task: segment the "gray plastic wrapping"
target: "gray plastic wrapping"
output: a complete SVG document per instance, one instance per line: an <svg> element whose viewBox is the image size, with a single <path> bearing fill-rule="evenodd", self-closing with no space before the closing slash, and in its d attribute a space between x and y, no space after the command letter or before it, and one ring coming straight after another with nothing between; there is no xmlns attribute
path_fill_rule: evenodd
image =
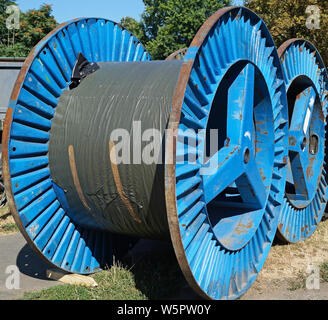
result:
<svg viewBox="0 0 328 320"><path fill-rule="evenodd" d="M133 163L134 152L133 147L136 143L133 138L139 135L133 135L133 121L141 121L141 133L152 128L159 130L163 138L170 114L174 92L182 65L181 61L155 61L151 62L115 63L117 62L99 63L100 69L86 78L77 88L64 92L60 99L52 124L49 146L49 163L52 177L62 204L68 211L72 219L85 226L138 237L169 239L169 231L166 213L164 177L164 164ZM130 154L131 164L118 164L115 170L110 161L110 140L113 129L126 129L130 135ZM76 171L85 202L82 201L75 184L70 163L69 148L73 149ZM144 141L141 145L142 149L150 143Z"/></svg>

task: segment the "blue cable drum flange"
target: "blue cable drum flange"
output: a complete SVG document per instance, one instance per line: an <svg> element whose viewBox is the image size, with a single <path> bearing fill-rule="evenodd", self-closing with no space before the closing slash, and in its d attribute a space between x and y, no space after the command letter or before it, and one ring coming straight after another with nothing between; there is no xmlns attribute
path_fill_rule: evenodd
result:
<svg viewBox="0 0 328 320"><path fill-rule="evenodd" d="M11 211L20 230L33 249L44 259L51 264L70 272L83 273L92 273L111 263L113 250L112 245L113 237L109 232L90 229L72 220L65 207L61 192L52 181L49 169L48 149L52 121L60 97L72 84L72 72L81 53L89 63L109 61L149 61L150 56L137 38L118 24L105 19L91 18L79 18L60 25L40 42L30 53L23 66L15 85L6 117L3 138L3 162L5 186Z"/></svg>
<svg viewBox="0 0 328 320"><path fill-rule="evenodd" d="M219 11L210 18L198 32L186 54L181 78L178 85L169 124L169 134L166 145L166 203L172 241L181 269L192 288L205 298L218 299L234 299L246 292L258 275L270 250L277 228L280 209L283 198L287 167L288 124L287 101L284 79L279 57L270 33L261 19L247 8L229 7ZM210 133L210 129L218 129L218 141L215 151L195 157L195 165L185 164L183 160L189 156L184 132L189 129L200 129ZM202 150L205 141L198 136L197 145ZM211 159L215 165L213 170L207 167Z"/></svg>
<svg viewBox="0 0 328 320"><path fill-rule="evenodd" d="M281 58L286 83L289 111L290 130L289 135L289 156L285 194L282 207L277 234L278 239L288 243L293 243L307 239L313 234L322 218L327 202L327 195L326 166L325 159L326 153L325 149L327 104L328 84L327 71L318 50L308 41L301 39L292 39L282 44L278 51Z"/></svg>

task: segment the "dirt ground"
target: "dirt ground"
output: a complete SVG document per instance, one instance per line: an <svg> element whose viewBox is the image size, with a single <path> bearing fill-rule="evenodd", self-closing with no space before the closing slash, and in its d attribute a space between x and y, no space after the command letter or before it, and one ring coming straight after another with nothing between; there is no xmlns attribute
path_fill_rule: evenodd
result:
<svg viewBox="0 0 328 320"><path fill-rule="evenodd" d="M256 281L247 293L241 298L242 300L255 299L294 299L298 300L302 299L328 299L328 287L327 278L321 278L327 271L324 264L328 262L328 220L320 223L318 228L311 238L301 243L289 245L274 245L271 249L267 260Z"/></svg>
<svg viewBox="0 0 328 320"><path fill-rule="evenodd" d="M0 209L0 235L9 234L11 234L19 231L15 223L14 219L10 213L10 211L8 205L8 204L1 208Z"/></svg>
<svg viewBox="0 0 328 320"><path fill-rule="evenodd" d="M254 284L249 290L240 300L279 300L283 299L302 300L306 299L317 300L328 300L328 220L320 223L318 228L311 238L301 243L289 245L283 245L277 244L272 247L264 266ZM12 217L9 212L9 207L0 208L0 235L19 232ZM186 282L182 293L183 299L198 299Z"/></svg>

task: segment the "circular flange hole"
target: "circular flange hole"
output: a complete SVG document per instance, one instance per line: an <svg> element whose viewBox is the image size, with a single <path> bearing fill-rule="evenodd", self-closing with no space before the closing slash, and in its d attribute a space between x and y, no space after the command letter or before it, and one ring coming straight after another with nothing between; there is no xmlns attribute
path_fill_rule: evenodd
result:
<svg viewBox="0 0 328 320"><path fill-rule="evenodd" d="M244 163L247 164L249 162L250 158L250 152L249 148L246 148L245 152L244 153Z"/></svg>
<svg viewBox="0 0 328 320"><path fill-rule="evenodd" d="M312 134L310 138L310 142L309 146L310 154L315 155L318 153L319 147L319 138L316 134Z"/></svg>

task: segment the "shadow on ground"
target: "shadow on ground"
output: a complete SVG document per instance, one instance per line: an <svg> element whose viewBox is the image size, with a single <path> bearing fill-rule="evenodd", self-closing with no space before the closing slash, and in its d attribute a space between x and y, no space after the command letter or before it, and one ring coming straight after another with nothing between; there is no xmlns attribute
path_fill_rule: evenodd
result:
<svg viewBox="0 0 328 320"><path fill-rule="evenodd" d="M137 289L141 291L148 299L153 300L169 299L176 300L197 300L201 299L190 287L185 279L179 266L171 242L149 240L141 239L122 261L126 267L134 274L135 281Z"/></svg>
<svg viewBox="0 0 328 320"><path fill-rule="evenodd" d="M180 300L199 300L200 298L190 287L184 277L177 262L173 248L170 242L162 241L146 240L142 239L137 242L125 257L121 258L115 262L122 265L133 274L135 281L136 288L146 296L149 300L161 300L165 299ZM52 281L46 277L46 271L53 267L42 259L39 255L32 250L28 244L25 244L18 253L16 260L16 264L22 274L30 278L31 281L36 280Z"/></svg>
<svg viewBox="0 0 328 320"><path fill-rule="evenodd" d="M20 251L17 256L16 264L20 272L25 275L36 279L43 280L51 280L46 277L46 272L51 266L47 263L32 250L27 243Z"/></svg>

